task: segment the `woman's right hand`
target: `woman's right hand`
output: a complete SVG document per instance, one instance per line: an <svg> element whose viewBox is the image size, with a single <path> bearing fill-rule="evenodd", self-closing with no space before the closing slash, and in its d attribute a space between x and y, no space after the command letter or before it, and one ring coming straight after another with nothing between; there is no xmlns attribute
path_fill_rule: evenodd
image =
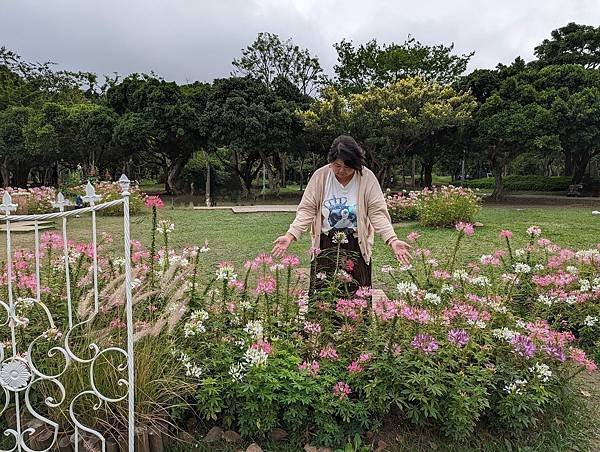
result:
<svg viewBox="0 0 600 452"><path fill-rule="evenodd" d="M275 244L272 251L272 254L277 257L280 258L284 256L293 239L294 239L292 235L287 233L279 237L273 242Z"/></svg>

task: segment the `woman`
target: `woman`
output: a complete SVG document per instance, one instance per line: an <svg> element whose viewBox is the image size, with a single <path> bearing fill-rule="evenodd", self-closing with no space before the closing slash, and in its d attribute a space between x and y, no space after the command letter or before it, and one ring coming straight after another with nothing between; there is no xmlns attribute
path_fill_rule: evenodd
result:
<svg viewBox="0 0 600 452"><path fill-rule="evenodd" d="M324 250L338 245L339 237L335 237L336 233L345 232L341 247L357 255L356 261L352 263L352 275L358 286L371 286L371 258L375 232L393 249L398 261L408 265L410 257L408 244L398 239L392 226L385 199L376 176L365 166L365 154L363 150L351 136L342 135L335 139L328 154L328 164L315 171L309 181L297 210L296 216L286 234L277 238L272 253L278 257L282 257L293 240L298 240L302 232L311 227L313 249ZM314 275L332 270L331 265L324 259L313 255L314 262L311 281L314 281Z"/></svg>

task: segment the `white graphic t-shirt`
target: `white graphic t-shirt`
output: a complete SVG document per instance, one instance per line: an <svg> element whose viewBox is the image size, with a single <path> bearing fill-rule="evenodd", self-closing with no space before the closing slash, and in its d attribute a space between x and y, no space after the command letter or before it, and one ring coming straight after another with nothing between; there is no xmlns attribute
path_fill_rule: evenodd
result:
<svg viewBox="0 0 600 452"><path fill-rule="evenodd" d="M357 206L358 185L356 176L355 175L345 187L337 180L333 171L329 171L325 184L324 200L321 209L323 218L322 227L322 233L327 233L332 229L352 229L355 233L358 227L357 222L358 217Z"/></svg>

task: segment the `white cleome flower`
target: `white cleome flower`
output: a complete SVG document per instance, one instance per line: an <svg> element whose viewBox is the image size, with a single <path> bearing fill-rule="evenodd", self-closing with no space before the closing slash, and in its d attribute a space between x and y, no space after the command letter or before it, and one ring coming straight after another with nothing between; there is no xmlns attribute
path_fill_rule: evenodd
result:
<svg viewBox="0 0 600 452"><path fill-rule="evenodd" d="M253 366L259 366L265 364L269 355L264 350L252 348L248 348L244 354L244 359L248 365Z"/></svg>
<svg viewBox="0 0 600 452"><path fill-rule="evenodd" d="M504 327L504 328L492 330L492 335L497 338L507 340L505 341L510 341L516 333L516 332L511 330L506 327Z"/></svg>
<svg viewBox="0 0 600 452"><path fill-rule="evenodd" d="M587 279L581 279L579 280L580 288L580 292L586 292L590 291L592 287L590 281Z"/></svg>
<svg viewBox="0 0 600 452"><path fill-rule="evenodd" d="M505 386L504 390L506 393L513 394L522 394L523 390L527 383L526 379L521 380L517 379L515 382Z"/></svg>
<svg viewBox="0 0 600 452"><path fill-rule="evenodd" d="M263 327L260 321L256 320L257 321L249 321L244 328L244 331L252 336L257 339L262 339L263 333Z"/></svg>
<svg viewBox="0 0 600 452"><path fill-rule="evenodd" d="M585 326L592 327L598 322L598 318L597 317L588 315L584 320L583 323Z"/></svg>
<svg viewBox="0 0 600 452"><path fill-rule="evenodd" d="M544 364L536 363L534 366L529 368L529 371L536 374L542 382L546 382L549 381L550 377L552 376L552 372L549 367L548 365Z"/></svg>
<svg viewBox="0 0 600 452"><path fill-rule="evenodd" d="M346 244L348 243L348 239L346 235L346 233L339 231L341 232L337 232L333 235L332 242L338 244Z"/></svg>
<svg viewBox="0 0 600 452"><path fill-rule="evenodd" d="M240 382L242 381L245 374L246 369L244 363L239 363L235 364L232 364L229 369L229 374L232 378L232 380L236 382Z"/></svg>
<svg viewBox="0 0 600 452"><path fill-rule="evenodd" d="M452 294L454 291L454 287L450 285L446 284L444 284L441 288L440 290L442 294Z"/></svg>
<svg viewBox="0 0 600 452"><path fill-rule="evenodd" d="M577 267L573 266L567 266L566 269L567 272L576 275L574 274L578 274L579 271Z"/></svg>
<svg viewBox="0 0 600 452"><path fill-rule="evenodd" d="M400 295L413 295L417 292L418 288L417 287L414 283L405 282L401 282L397 284L397 290Z"/></svg>
<svg viewBox="0 0 600 452"><path fill-rule="evenodd" d="M514 264L514 272L518 274L526 274L531 272L531 266L525 263L518 263Z"/></svg>
<svg viewBox="0 0 600 452"><path fill-rule="evenodd" d="M540 294L537 299L537 301L548 306L555 304L560 301L558 297L550 295Z"/></svg>
<svg viewBox="0 0 600 452"><path fill-rule="evenodd" d="M3 363L0 369L0 384L8 390L16 391L27 386L31 377L31 374L27 366L22 360L14 360Z"/></svg>
<svg viewBox="0 0 600 452"><path fill-rule="evenodd" d="M425 294L424 299L428 302L434 305L439 305L441 302L441 297L438 295L437 294L428 292L428 293Z"/></svg>

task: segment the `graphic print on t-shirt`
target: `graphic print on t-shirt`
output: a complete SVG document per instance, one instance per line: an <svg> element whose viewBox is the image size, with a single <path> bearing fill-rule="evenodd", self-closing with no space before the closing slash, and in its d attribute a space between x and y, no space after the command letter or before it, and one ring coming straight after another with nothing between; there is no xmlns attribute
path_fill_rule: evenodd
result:
<svg viewBox="0 0 600 452"><path fill-rule="evenodd" d="M357 229L357 204L348 204L348 198L343 196L337 198L334 194L333 197L324 201L323 204L329 212L326 218L330 228L337 229Z"/></svg>

